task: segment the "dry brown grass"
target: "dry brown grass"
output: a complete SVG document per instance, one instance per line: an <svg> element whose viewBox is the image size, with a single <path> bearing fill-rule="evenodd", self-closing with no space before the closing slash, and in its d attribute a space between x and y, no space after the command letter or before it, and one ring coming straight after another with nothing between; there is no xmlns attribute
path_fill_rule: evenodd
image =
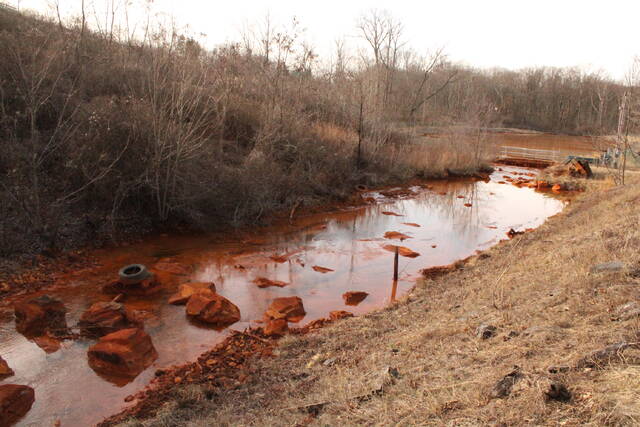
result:
<svg viewBox="0 0 640 427"><path fill-rule="evenodd" d="M361 317L346 319L305 337L289 336L281 341L276 357L256 362L255 373L247 382L227 394L207 400L200 390L184 390L145 425L453 425L637 425L640 420L640 351L633 348L594 369L575 369L555 375L548 372L549 365L574 366L581 357L612 343L638 340L639 318L621 322L610 320L617 306L640 299L638 271L640 238L638 203L640 199L639 177L634 176L632 185L614 188L603 182L601 189L588 192L538 229L497 246L450 275L421 282L405 300L383 310ZM517 365L523 375L507 398L489 398L493 385ZM543 394L552 380L565 384L574 396L569 403L546 402ZM618 259L628 267L624 272L591 273L592 265ZM482 341L473 334L480 323L490 323L498 328L497 336ZM400 377L390 380L383 372L388 367L397 368ZM382 391L368 396L383 384ZM335 357L333 364L322 362Z"/></svg>

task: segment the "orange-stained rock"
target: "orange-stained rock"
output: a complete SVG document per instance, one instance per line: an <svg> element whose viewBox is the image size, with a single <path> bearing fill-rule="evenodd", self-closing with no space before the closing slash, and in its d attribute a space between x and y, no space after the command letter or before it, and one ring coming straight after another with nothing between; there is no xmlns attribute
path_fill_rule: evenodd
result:
<svg viewBox="0 0 640 427"><path fill-rule="evenodd" d="M328 268L319 266L315 265L316 266L312 266L312 269L317 272L324 273L332 272L335 270Z"/></svg>
<svg viewBox="0 0 640 427"><path fill-rule="evenodd" d="M60 339L58 339L46 333L46 334L32 338L33 342L39 347L46 353L53 353L57 351L61 348L61 343Z"/></svg>
<svg viewBox="0 0 640 427"><path fill-rule="evenodd" d="M384 245L383 248L388 251L396 253L395 252L397 246L399 254L400 255L405 257L414 258L420 256L420 253L415 252L410 249L406 247L393 245Z"/></svg>
<svg viewBox="0 0 640 427"><path fill-rule="evenodd" d="M541 180L537 181L537 188L540 189L545 189L550 187L549 183L546 181Z"/></svg>
<svg viewBox="0 0 640 427"><path fill-rule="evenodd" d="M342 296L344 301L346 305L350 305L354 306L359 304L361 302L368 296L368 292L358 291L351 291L344 293Z"/></svg>
<svg viewBox="0 0 640 427"><path fill-rule="evenodd" d="M7 362L1 357L0 358L0 380L7 378L13 375L14 375L14 371L9 367Z"/></svg>
<svg viewBox="0 0 640 427"><path fill-rule="evenodd" d="M402 215L394 212L388 211L383 211L381 212L383 215L392 216L397 216L399 217L404 215Z"/></svg>
<svg viewBox="0 0 640 427"><path fill-rule="evenodd" d="M90 367L97 372L109 376L113 376L134 377L138 375L155 361L158 355L148 334L143 330L139 328L131 328L117 331L101 337L97 343L88 349L88 359Z"/></svg>
<svg viewBox="0 0 640 427"><path fill-rule="evenodd" d="M286 319L290 321L297 321L301 318L306 315L301 298L295 296L290 297L283 297L274 299L266 312L266 316L272 319Z"/></svg>
<svg viewBox="0 0 640 427"><path fill-rule="evenodd" d="M464 206L467 207L471 207L472 205L472 203L464 203Z"/></svg>
<svg viewBox="0 0 640 427"><path fill-rule="evenodd" d="M145 296L154 294L162 290L162 286L156 275L152 274L149 278L145 279L138 283L126 284L119 281L115 281L107 284L102 287L102 291L109 294L120 294L138 296Z"/></svg>
<svg viewBox="0 0 640 427"><path fill-rule="evenodd" d="M285 335L288 331L288 320L284 319L270 319L263 329L263 332L265 336L273 337L277 337Z"/></svg>
<svg viewBox="0 0 640 427"><path fill-rule="evenodd" d="M78 323L81 334L91 337L100 337L121 329L131 328L137 326L141 326L125 308L122 304L115 302L97 302L88 308L82 315Z"/></svg>
<svg viewBox="0 0 640 427"><path fill-rule="evenodd" d="M66 308L63 303L59 300L46 295L43 295L25 302L17 303L14 308L15 320L17 331L25 335L32 336L36 336L41 335L48 331L56 335L63 335L67 333L66 314Z"/></svg>
<svg viewBox="0 0 640 427"><path fill-rule="evenodd" d="M190 297L187 303L186 310L187 315L194 317L203 322L216 325L228 325L236 322L240 320L240 312L239 308L226 298L210 290L205 289L201 289Z"/></svg>
<svg viewBox="0 0 640 427"><path fill-rule="evenodd" d="M554 186L553 184L552 191L554 192L558 192L562 191L562 186L559 184L555 184Z"/></svg>
<svg viewBox="0 0 640 427"><path fill-rule="evenodd" d="M214 283L210 282L189 282L191 283L186 283L179 286L178 292L171 296L168 301L171 304L177 305L181 305L186 304L191 296L197 292L202 289L207 289L216 292L216 288Z"/></svg>
<svg viewBox="0 0 640 427"><path fill-rule="evenodd" d="M403 240L408 239L411 237L407 235L406 234L394 231L389 231L384 234L384 237L387 239Z"/></svg>
<svg viewBox="0 0 640 427"><path fill-rule="evenodd" d="M461 195L458 195L457 198L460 199L464 199L465 196Z"/></svg>
<svg viewBox="0 0 640 427"><path fill-rule="evenodd" d="M288 285L288 283L281 281L268 279L263 277L259 277L253 280L253 281L259 288L274 287L284 287Z"/></svg>
<svg viewBox="0 0 640 427"><path fill-rule="evenodd" d="M336 311L331 311L330 314L330 319L333 320L338 320L343 318L354 317L353 313L346 311L342 310L338 310Z"/></svg>
<svg viewBox="0 0 640 427"><path fill-rule="evenodd" d="M0 426L9 426L13 424L25 415L31 408L35 400L35 391L30 387L23 385L5 384L7 385L0 385Z"/></svg>
<svg viewBox="0 0 640 427"><path fill-rule="evenodd" d="M421 225L416 223L405 222L401 224L414 227L421 227Z"/></svg>

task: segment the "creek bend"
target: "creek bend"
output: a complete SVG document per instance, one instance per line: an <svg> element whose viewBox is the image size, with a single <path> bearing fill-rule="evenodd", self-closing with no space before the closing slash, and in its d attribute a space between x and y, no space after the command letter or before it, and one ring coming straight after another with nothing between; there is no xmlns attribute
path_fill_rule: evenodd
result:
<svg viewBox="0 0 640 427"><path fill-rule="evenodd" d="M466 180L428 182L428 186L411 187L411 192L398 198L385 196L388 192L369 192L364 196L375 202L364 206L306 216L296 220L290 225L261 228L251 232L193 236L158 236L130 246L96 251L99 266L70 274L53 287L21 298L47 294L62 300L68 309L67 322L73 327L83 312L94 302L111 300L113 296L102 293L100 286L115 279L118 269L127 264L140 263L150 266L167 259L188 266L193 272L184 281L210 281L215 283L218 292L239 307L242 320L222 330L203 327L187 320L184 306L168 305L167 298L177 290L178 283L148 297L126 297L125 306L148 313L145 327L159 355L153 364L134 379L125 380L101 377L87 364L87 350L96 340L83 339L64 341L60 349L47 353L33 341L16 332L11 309L7 305L0 314L0 353L16 373L2 383L27 384L35 389L36 400L31 410L17 425L52 425L58 420L65 426L93 424L123 408L125 397L143 388L158 369L190 361L222 340L229 329L242 330L257 323L274 297L300 296L307 313L298 325L326 316L333 310L346 310L358 315L382 307L410 290L423 268L449 264L492 246L505 239L508 229L522 230L538 227L549 217L560 212L566 202L551 194L499 183L505 175L516 175L534 172L530 169L504 166L492 174L489 182ZM383 247L388 244L405 246L421 255L415 258L400 257L398 287L392 285L393 254ZM356 306L346 306L341 294L348 291L363 291L370 294ZM253 281L259 277L286 282L287 286L260 288ZM383 237L391 230L410 237L401 242Z"/></svg>

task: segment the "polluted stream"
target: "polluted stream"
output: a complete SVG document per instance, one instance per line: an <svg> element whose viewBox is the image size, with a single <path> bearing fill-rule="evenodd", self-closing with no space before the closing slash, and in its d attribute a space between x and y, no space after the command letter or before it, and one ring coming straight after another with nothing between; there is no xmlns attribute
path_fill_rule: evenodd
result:
<svg viewBox="0 0 640 427"><path fill-rule="evenodd" d="M0 354L16 373L0 383L29 385L35 389L35 402L31 410L17 424L23 426L50 425L81 426L94 424L126 407L125 398L144 388L154 376L155 370L195 360L199 355L223 340L229 331L259 326L266 310L275 297L300 296L307 314L295 327L328 315L333 310L345 310L359 315L382 307L410 291L423 268L451 264L505 240L510 229L521 231L538 227L548 218L562 210L567 202L556 195L502 183L505 175L516 178L536 171L530 169L504 166L494 172L488 182L468 180L436 181L413 187L364 192L365 205L332 212L308 215L284 225L260 228L242 233L213 234L196 236L160 236L127 246L96 251L97 266L70 273L46 290L19 298L28 299L45 293L63 301L67 309L67 324L75 326L84 310L96 302L112 300L113 296L102 292L102 286L115 280L120 266L133 263L174 266L171 283L154 296L125 298L124 303L128 309L144 312L146 330L159 354L154 363L135 378L105 377L93 371L87 362L87 349L97 341L85 338L61 341L60 345L29 339L17 332L10 305L0 312ZM182 282L214 282L218 293L239 307L242 319L225 329L216 329L193 323L186 316L184 306L169 305L167 300ZM400 245L420 255L400 256L398 282L392 280L394 254L387 245ZM369 295L357 305L346 305L342 295L349 291L364 291ZM285 282L283 287L258 287L256 278Z"/></svg>

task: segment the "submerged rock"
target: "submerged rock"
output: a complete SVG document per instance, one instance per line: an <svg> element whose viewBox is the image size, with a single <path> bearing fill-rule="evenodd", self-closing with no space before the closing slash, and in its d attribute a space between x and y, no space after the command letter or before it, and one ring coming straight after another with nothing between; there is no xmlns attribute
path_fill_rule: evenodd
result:
<svg viewBox="0 0 640 427"><path fill-rule="evenodd" d="M311 267L314 271L322 273L327 273L335 271L332 269L320 266L315 265Z"/></svg>
<svg viewBox="0 0 640 427"><path fill-rule="evenodd" d="M14 371L10 368L7 362L1 357L0 358L0 380L2 380L9 377L14 375Z"/></svg>
<svg viewBox="0 0 640 427"><path fill-rule="evenodd" d="M13 424L26 414L31 408L35 400L35 393L32 387L21 385L7 384L5 385L0 385L0 426L8 426Z"/></svg>
<svg viewBox="0 0 640 427"><path fill-rule="evenodd" d="M98 302L89 307L82 315L79 321L78 325L82 334L91 337L100 337L119 330L131 328L135 326L141 326L139 321L135 320L132 314L128 312L122 304L115 302Z"/></svg>
<svg viewBox="0 0 640 427"><path fill-rule="evenodd" d="M103 286L102 291L108 294L120 294L138 296L145 296L154 294L160 291L162 288L161 282L157 278L156 274L152 274L151 276L139 282L131 283L125 283L121 281L114 281Z"/></svg>
<svg viewBox="0 0 640 427"><path fill-rule="evenodd" d="M187 303L190 297L202 289L207 289L216 292L216 288L214 283L210 282L193 282L180 285L178 292L171 296L168 301L171 304L178 305L182 305Z"/></svg>
<svg viewBox="0 0 640 427"><path fill-rule="evenodd" d="M90 367L97 372L109 376L116 376L135 377L152 364L158 356L156 351L148 334L140 328L131 328L117 331L104 336L96 344L89 348L88 353L88 358Z"/></svg>
<svg viewBox="0 0 640 427"><path fill-rule="evenodd" d="M264 277L259 277L253 280L253 281L259 288L276 287L284 287L288 285L288 283L281 281L268 279Z"/></svg>
<svg viewBox="0 0 640 427"><path fill-rule="evenodd" d="M16 327L17 331L25 335L32 336L37 336L42 335L48 331L56 335L63 335L67 333L66 314L66 308L60 300L45 295L29 300L29 301L16 304L14 308Z"/></svg>
<svg viewBox="0 0 640 427"><path fill-rule="evenodd" d="M239 321L241 317L239 308L226 298L208 289L201 289L189 298L186 308L187 315L191 316L203 322L216 325L228 325Z"/></svg>
<svg viewBox="0 0 640 427"><path fill-rule="evenodd" d="M263 328L263 332L265 336L272 337L279 337L285 335L288 331L288 324L287 320L283 318L284 319L273 319L269 320L265 327Z"/></svg>
<svg viewBox="0 0 640 427"><path fill-rule="evenodd" d="M266 316L272 319L286 319L290 321L297 321L306 315L301 298L295 296L290 297L283 297L274 299L266 312Z"/></svg>
<svg viewBox="0 0 640 427"><path fill-rule="evenodd" d="M368 292L358 291L351 291L344 293L342 296L344 301L346 305L350 305L354 306L357 305L364 300L368 296Z"/></svg>
<svg viewBox="0 0 640 427"><path fill-rule="evenodd" d="M400 256L406 257L413 258L420 256L420 253L418 253L406 247L393 245L384 245L383 248L388 251L396 253L395 252L397 247Z"/></svg>

